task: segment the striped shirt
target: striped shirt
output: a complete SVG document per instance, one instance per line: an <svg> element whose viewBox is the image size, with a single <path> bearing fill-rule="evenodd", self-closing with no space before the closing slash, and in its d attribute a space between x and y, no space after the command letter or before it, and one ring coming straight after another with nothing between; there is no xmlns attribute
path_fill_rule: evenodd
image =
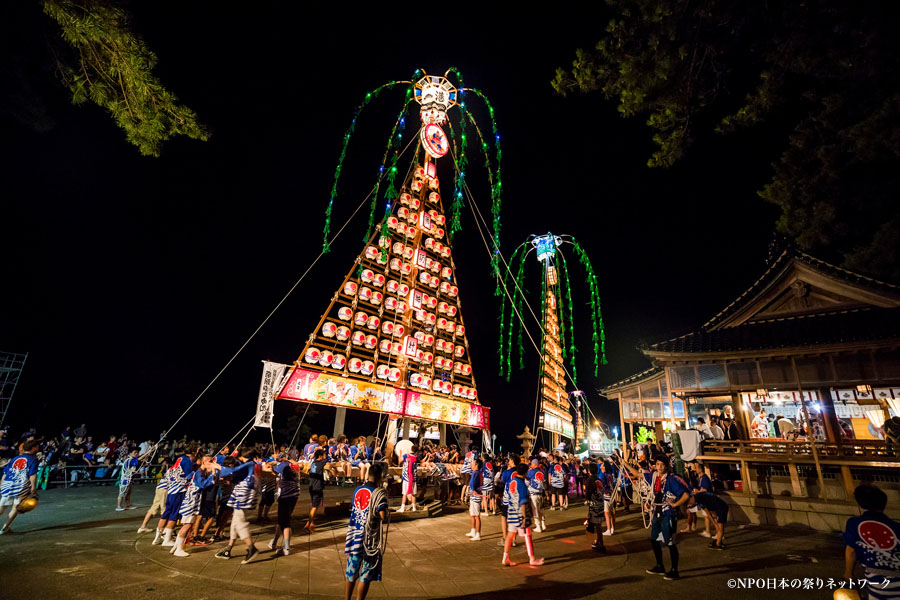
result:
<svg viewBox="0 0 900 600"><path fill-rule="evenodd" d="M162 489L168 489L169 483L169 470L166 470L161 477L156 487L157 490Z"/></svg>
<svg viewBox="0 0 900 600"><path fill-rule="evenodd" d="M377 506L373 507L371 502L376 490L375 486L369 482L355 489L352 499L350 519L345 541L345 553L349 556L360 555L362 551L362 545L366 527L370 512L374 508L375 512L387 511L386 495L382 496L383 502Z"/></svg>
<svg viewBox="0 0 900 600"><path fill-rule="evenodd" d="M205 476L199 471L195 471L187 485L185 496L180 508L180 516L185 517L195 516L200 513L200 509L203 490L216 482L216 473Z"/></svg>
<svg viewBox="0 0 900 600"><path fill-rule="evenodd" d="M21 498L29 495L32 491L31 486L30 477L37 474L39 465L37 458L32 454L22 454L9 461L4 469L2 484L0 484L0 496L11 498Z"/></svg>
<svg viewBox="0 0 900 600"><path fill-rule="evenodd" d="M517 527L522 528L526 527L527 516L525 511L529 501L528 487L524 479L517 477L513 477L505 486L503 498L503 502L507 507L507 522L510 527Z"/></svg>
<svg viewBox="0 0 900 600"><path fill-rule="evenodd" d="M227 502L227 506L239 510L251 510L257 506L257 492L255 488L256 479L255 470L256 465L254 461L248 461L233 468L223 467L220 472L221 477L231 476L234 486L231 494Z"/></svg>
<svg viewBox="0 0 900 600"><path fill-rule="evenodd" d="M192 459L185 455L178 458L170 470L170 476L168 490L168 495L176 494L184 492L186 488L191 475L194 471L194 467Z"/></svg>
<svg viewBox="0 0 900 600"><path fill-rule="evenodd" d="M273 471L279 475L278 483L279 487L279 499L295 498L299 496L299 479L297 473L292 467L291 463L287 461L282 461L273 467Z"/></svg>

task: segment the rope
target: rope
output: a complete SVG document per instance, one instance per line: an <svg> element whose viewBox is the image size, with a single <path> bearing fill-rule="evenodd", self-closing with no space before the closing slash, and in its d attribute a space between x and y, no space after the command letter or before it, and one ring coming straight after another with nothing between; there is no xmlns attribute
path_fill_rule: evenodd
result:
<svg viewBox="0 0 900 600"><path fill-rule="evenodd" d="M251 419L236 432L219 450L216 454L220 453L223 450L230 445L233 440L247 427L256 419L255 414ZM244 440L246 438L246 434L245 436ZM238 446L241 444L239 442ZM240 441L243 442L243 439Z"/></svg>
<svg viewBox="0 0 900 600"><path fill-rule="evenodd" d="M289 442L288 449L290 450L302 425L306 415L309 409L310 405L311 404L307 403L306 408L296 429L294 434L291 439L290 444Z"/></svg>

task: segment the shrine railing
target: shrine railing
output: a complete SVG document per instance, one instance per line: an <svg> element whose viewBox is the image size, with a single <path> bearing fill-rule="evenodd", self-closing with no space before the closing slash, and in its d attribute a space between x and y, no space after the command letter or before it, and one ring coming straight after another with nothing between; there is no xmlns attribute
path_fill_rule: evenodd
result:
<svg viewBox="0 0 900 600"><path fill-rule="evenodd" d="M702 457L717 458L731 457L756 460L762 458L795 460L813 460L812 444L807 441L759 440L740 440L736 441L709 440L702 442L701 451ZM851 440L840 444L828 442L814 442L820 460L835 460L900 462L900 458L887 450L884 442L875 440L871 441Z"/></svg>

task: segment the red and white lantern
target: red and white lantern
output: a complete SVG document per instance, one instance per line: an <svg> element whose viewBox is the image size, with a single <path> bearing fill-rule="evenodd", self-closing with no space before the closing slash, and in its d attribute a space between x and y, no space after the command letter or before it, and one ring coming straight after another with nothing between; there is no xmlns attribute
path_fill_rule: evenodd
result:
<svg viewBox="0 0 900 600"><path fill-rule="evenodd" d="M334 354L331 351L325 350L321 354L319 360L319 364L324 367L327 367L331 365L334 358Z"/></svg>
<svg viewBox="0 0 900 600"><path fill-rule="evenodd" d="M379 249L374 246L368 246L365 251L365 255L367 259L373 260L377 258L379 254Z"/></svg>
<svg viewBox="0 0 900 600"><path fill-rule="evenodd" d="M410 207L412 211L417 211L420 207L420 201L416 198L411 198L409 204Z"/></svg>
<svg viewBox="0 0 900 600"><path fill-rule="evenodd" d="M382 332L387 335L391 335L392 334L394 329L394 325L393 322L389 321L385 321L382 325Z"/></svg>
<svg viewBox="0 0 900 600"><path fill-rule="evenodd" d="M360 346L365 344L365 340L366 338L365 334L361 331L354 331L352 338L352 344L355 345Z"/></svg>
<svg viewBox="0 0 900 600"><path fill-rule="evenodd" d="M447 342L444 347L444 351L449 354L453 354L455 346L452 342Z"/></svg>
<svg viewBox="0 0 900 600"><path fill-rule="evenodd" d="M465 334L465 326L461 324L457 326L456 332L458 336L464 336Z"/></svg>
<svg viewBox="0 0 900 600"><path fill-rule="evenodd" d="M455 322L453 321L448 321L447 325L446 325L445 329L448 333L453 334L455 330L456 326Z"/></svg>
<svg viewBox="0 0 900 600"><path fill-rule="evenodd" d="M444 233L445 233L443 228L438 227L434 229L434 233L436 238L441 239L444 237ZM447 250L447 254L445 255L449 256L449 248Z"/></svg>
<svg viewBox="0 0 900 600"><path fill-rule="evenodd" d="M415 360L420 363L423 362L425 353L421 349L417 349L416 354Z"/></svg>
<svg viewBox="0 0 900 600"><path fill-rule="evenodd" d="M415 332L414 337L416 339L419 344L423 344L425 335L423 331L419 331Z"/></svg>
<svg viewBox="0 0 900 600"><path fill-rule="evenodd" d="M356 373L360 371L362 367L362 361L357 358L351 358L349 361L349 369L351 373Z"/></svg>
<svg viewBox="0 0 900 600"><path fill-rule="evenodd" d="M380 305L383 299L383 294L377 291L373 291L370 300L371 304L376 305Z"/></svg>
<svg viewBox="0 0 900 600"><path fill-rule="evenodd" d="M387 291L391 293L395 293L397 292L399 287L399 283L395 280L391 279L393 280L388 280L386 286Z"/></svg>
<svg viewBox="0 0 900 600"><path fill-rule="evenodd" d="M306 362L314 364L317 363L321 356L321 352L318 348L310 347L305 354L305 358Z"/></svg>
<svg viewBox="0 0 900 600"><path fill-rule="evenodd" d="M405 328L401 323L400 325L399 323L395 325L394 331L394 335L398 337L400 337L404 336L405 332Z"/></svg>
<svg viewBox="0 0 900 600"><path fill-rule="evenodd" d="M444 352L444 348L446 343L444 340L439 338L440 339L437 339L435 343L435 347L436 351L443 352ZM442 363L442 358L441 361Z"/></svg>
<svg viewBox="0 0 900 600"><path fill-rule="evenodd" d="M409 216L410 212L408 208L404 206L401 206L398 210L397 214L398 218L402 219L407 220L408 216Z"/></svg>
<svg viewBox="0 0 900 600"><path fill-rule="evenodd" d="M366 324L369 329L374 330L378 329L380 323L380 319L376 316L372 315L367 319Z"/></svg>
<svg viewBox="0 0 900 600"><path fill-rule="evenodd" d="M401 242L394 242L393 246L392 247L392 251L393 253L398 255L402 255L403 252L405 247Z"/></svg>
<svg viewBox="0 0 900 600"><path fill-rule="evenodd" d="M402 270L401 269L402 261L398 258L392 258L390 261L389 265L391 270L398 271Z"/></svg>
<svg viewBox="0 0 900 600"><path fill-rule="evenodd" d="M410 188L412 192L416 192L417 193L421 191L423 186L421 181L417 180L415 180L410 184Z"/></svg>
<svg viewBox="0 0 900 600"><path fill-rule="evenodd" d="M411 274L412 270L412 265L409 263L404 262L401 267L401 272L402 274L407 276Z"/></svg>
<svg viewBox="0 0 900 600"><path fill-rule="evenodd" d="M437 325L438 329L444 330L446 327L448 322L446 318L443 317L439 317L437 321Z"/></svg>
<svg viewBox="0 0 900 600"><path fill-rule="evenodd" d="M391 354L398 357L402 350L403 346L401 342L393 342L391 346Z"/></svg>
<svg viewBox="0 0 900 600"><path fill-rule="evenodd" d="M379 351L384 354L389 354L391 347L391 343L389 339L381 339L379 345Z"/></svg>
<svg viewBox="0 0 900 600"><path fill-rule="evenodd" d="M440 202L440 194L437 192L430 192L428 196L428 200L431 202L436 204Z"/></svg>
<svg viewBox="0 0 900 600"><path fill-rule="evenodd" d="M397 301L396 299L392 297L388 297L385 301L385 308L389 310L396 310L397 305Z"/></svg>
<svg viewBox="0 0 900 600"><path fill-rule="evenodd" d="M458 397L463 395L463 392L464 386L457 384L453 386L453 392L452 390L453 395Z"/></svg>
<svg viewBox="0 0 900 600"><path fill-rule="evenodd" d="M363 269L360 275L361 280L366 283L371 283L374 278L374 272L369 269Z"/></svg>
<svg viewBox="0 0 900 600"><path fill-rule="evenodd" d="M345 284L343 289L344 293L351 296L355 295L358 289L358 285L353 281L349 281L345 283Z"/></svg>
<svg viewBox="0 0 900 600"><path fill-rule="evenodd" d="M422 362L426 364L430 364L432 363L434 359L434 355L432 353L428 352L423 352Z"/></svg>
<svg viewBox="0 0 900 600"><path fill-rule="evenodd" d="M441 293L447 294L449 295L450 284L446 281L442 281L441 283L440 281L440 289Z"/></svg>
<svg viewBox="0 0 900 600"><path fill-rule="evenodd" d="M349 338L350 334L350 329L345 326L339 326L336 331L336 335L337 339L341 341L345 341Z"/></svg>
<svg viewBox="0 0 900 600"><path fill-rule="evenodd" d="M365 346L366 348L373 349L377 346L378 340L375 335L366 335Z"/></svg>
<svg viewBox="0 0 900 600"><path fill-rule="evenodd" d="M404 259L408 261L412 261L414 257L415 252L413 248L409 246L408 246L404 248L403 255Z"/></svg>
<svg viewBox="0 0 900 600"><path fill-rule="evenodd" d="M430 275L425 271L421 271L419 274L419 279L420 283L424 284L428 284L430 281Z"/></svg>
<svg viewBox="0 0 900 600"><path fill-rule="evenodd" d="M412 225L413 225L417 222L419 213L411 210L407 216L406 218L408 222Z"/></svg>
<svg viewBox="0 0 900 600"><path fill-rule="evenodd" d="M416 167L413 172L414 177L416 180L420 180L425 179L426 175L426 171L424 167Z"/></svg>
<svg viewBox="0 0 900 600"><path fill-rule="evenodd" d="M455 355L460 358L462 358L465 354L465 347L461 345L457 345L455 349Z"/></svg>
<svg viewBox="0 0 900 600"><path fill-rule="evenodd" d="M440 302L437 307L437 311L442 314L446 314L448 306L450 306L445 302Z"/></svg>
<svg viewBox="0 0 900 600"><path fill-rule="evenodd" d="M433 244L432 250L437 253L440 254L440 253L443 248L444 247L442 243L435 241Z"/></svg>
<svg viewBox="0 0 900 600"><path fill-rule="evenodd" d="M389 381L394 382L399 381L401 373L400 368L392 367L388 377Z"/></svg>
<svg viewBox="0 0 900 600"><path fill-rule="evenodd" d="M421 387L424 378L422 374L413 372L410 376L410 385L416 387Z"/></svg>
<svg viewBox="0 0 900 600"><path fill-rule="evenodd" d="M370 300L372 294L372 290L367 287L362 287L359 291L359 296L361 300L366 301Z"/></svg>
<svg viewBox="0 0 900 600"><path fill-rule="evenodd" d="M360 369L363 375L369 376L373 373L375 369L375 364L371 361L363 361Z"/></svg>
<svg viewBox="0 0 900 600"><path fill-rule="evenodd" d="M449 292L450 296L454 297L458 297L459 288L456 286L451 285L449 288Z"/></svg>
<svg viewBox="0 0 900 600"><path fill-rule="evenodd" d="M442 382L439 380L434 380L432 386L433 391L436 392L441 392L442 390Z"/></svg>
<svg viewBox="0 0 900 600"><path fill-rule="evenodd" d="M379 247L382 248L388 248L390 245L391 241L390 237L384 236L380 236L378 242Z"/></svg>
<svg viewBox="0 0 900 600"><path fill-rule="evenodd" d="M433 313L428 313L426 319L426 323L432 326L436 324L437 318L435 314Z"/></svg>
<svg viewBox="0 0 900 600"><path fill-rule="evenodd" d="M425 240L424 244L426 248L426 249L432 250L435 242L433 238L429 237L428 236Z"/></svg>
<svg viewBox="0 0 900 600"><path fill-rule="evenodd" d="M378 256L376 257L376 261L379 265L383 265L387 264L388 260L387 254L383 254L379 252Z"/></svg>
<svg viewBox="0 0 900 600"><path fill-rule="evenodd" d="M355 324L359 326L364 326L368 319L368 315L363 312L357 312L354 319Z"/></svg>
<svg viewBox="0 0 900 600"><path fill-rule="evenodd" d="M398 295L402 297L406 297L409 293L410 291L410 287L406 284L400 284L397 291Z"/></svg>
<svg viewBox="0 0 900 600"><path fill-rule="evenodd" d="M377 273L379 274L374 274L372 283L377 287L383 287L385 283L386 278L383 274Z"/></svg>
<svg viewBox="0 0 900 600"><path fill-rule="evenodd" d="M411 198L412 198L410 194L406 192L404 192L399 195L399 201L401 205L408 205L410 202Z"/></svg>
<svg viewBox="0 0 900 600"><path fill-rule="evenodd" d="M464 364L462 368L462 371L464 375L471 375L472 373L472 368L469 364Z"/></svg>
<svg viewBox="0 0 900 600"><path fill-rule="evenodd" d="M322 327L322 334L326 337L335 337L337 330L337 325L332 322L325 322Z"/></svg>
<svg viewBox="0 0 900 600"><path fill-rule="evenodd" d="M398 217L390 216L387 221L388 227L389 229L394 230L396 229L399 223Z"/></svg>
<svg viewBox="0 0 900 600"><path fill-rule="evenodd" d="M448 280L452 280L452 272L450 268L448 267L443 267L441 271L441 275L443 278Z"/></svg>
<svg viewBox="0 0 900 600"><path fill-rule="evenodd" d="M387 379L389 375L390 369L387 365L378 365L376 373L377 378L382 379Z"/></svg>
<svg viewBox="0 0 900 600"><path fill-rule="evenodd" d="M345 356L340 354L335 354L333 358L332 364L332 368L340 370L344 369L347 361Z"/></svg>
<svg viewBox="0 0 900 600"><path fill-rule="evenodd" d="M397 308L397 312L404 313L409 309L408 305L406 302L400 301Z"/></svg>
<svg viewBox="0 0 900 600"><path fill-rule="evenodd" d="M429 283L429 287L436 289L437 289L440 282L437 276L432 276L430 279Z"/></svg>
<svg viewBox="0 0 900 600"><path fill-rule="evenodd" d="M432 379L426 375L423 378L422 388L427 390L431 389L432 383Z"/></svg>
<svg viewBox="0 0 900 600"><path fill-rule="evenodd" d="M433 345L435 341L435 336L432 334L426 333L425 336L424 342L425 346L429 347Z"/></svg>

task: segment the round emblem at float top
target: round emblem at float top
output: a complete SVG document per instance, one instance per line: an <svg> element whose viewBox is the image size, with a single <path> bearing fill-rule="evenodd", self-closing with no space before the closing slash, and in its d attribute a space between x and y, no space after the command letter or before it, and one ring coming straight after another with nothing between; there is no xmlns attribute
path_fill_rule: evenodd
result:
<svg viewBox="0 0 900 600"><path fill-rule="evenodd" d="M441 127L432 123L424 126L421 131L421 136L422 146L428 154L435 158L441 158L447 154L449 147L447 138Z"/></svg>

